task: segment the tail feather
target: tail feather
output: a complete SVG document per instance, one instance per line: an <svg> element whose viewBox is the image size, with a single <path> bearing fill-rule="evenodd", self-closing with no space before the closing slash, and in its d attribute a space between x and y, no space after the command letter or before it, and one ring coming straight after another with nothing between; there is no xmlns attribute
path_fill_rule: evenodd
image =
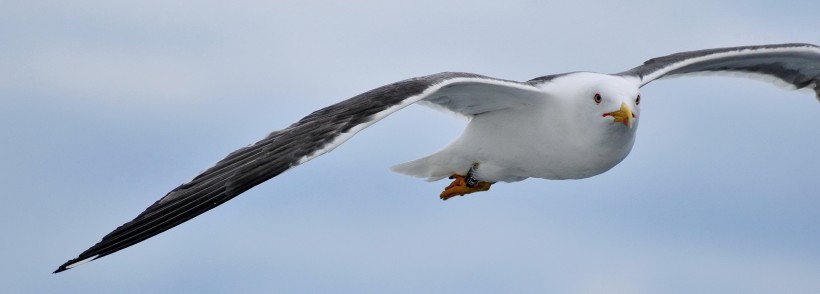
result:
<svg viewBox="0 0 820 294"><path fill-rule="evenodd" d="M437 153L425 157L390 167L392 171L403 174L416 177L424 178L428 181L436 181L450 176L458 172L454 167L459 165L455 164L453 158L448 158Z"/></svg>

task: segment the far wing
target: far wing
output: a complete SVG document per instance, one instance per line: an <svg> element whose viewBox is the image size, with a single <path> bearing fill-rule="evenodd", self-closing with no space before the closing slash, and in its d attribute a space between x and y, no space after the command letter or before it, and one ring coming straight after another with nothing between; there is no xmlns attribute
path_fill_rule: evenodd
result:
<svg viewBox="0 0 820 294"><path fill-rule="evenodd" d="M467 115L472 115L505 108L526 107L540 98L538 89L528 84L497 79L466 73L441 73L406 80L383 86L314 112L288 127L272 133L261 141L235 151L190 181L174 189L150 206L133 220L122 225L104 237L101 241L59 267L54 273L60 272L123 249L147 239L195 217L235 197L249 189L289 169L327 152L340 145L361 130L390 114L406 106L424 99L438 106Z"/></svg>
<svg viewBox="0 0 820 294"><path fill-rule="evenodd" d="M618 74L624 76L632 76L637 77L641 86L659 78L698 73L709 72L741 73L760 74L774 78L798 89L812 87L820 100L820 47L810 44L776 44L772 45L749 46L722 48L683 52L648 60L642 65Z"/></svg>

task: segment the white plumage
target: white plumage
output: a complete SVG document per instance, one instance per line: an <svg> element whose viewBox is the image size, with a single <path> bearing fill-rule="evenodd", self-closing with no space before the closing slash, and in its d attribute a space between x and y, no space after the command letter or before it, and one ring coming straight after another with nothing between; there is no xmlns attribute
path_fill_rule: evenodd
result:
<svg viewBox="0 0 820 294"><path fill-rule="evenodd" d="M560 76L546 83L527 89L511 87L487 91L480 87L461 87L457 84L451 85L450 92L458 92L457 96L447 93L432 93L433 97L443 96L451 98L459 107L452 107L448 109L465 114L471 114L472 118L461 136L442 150L429 156L393 167L393 171L434 181L456 174L465 175L473 163L480 163L475 177L488 182L515 182L531 177L550 179L574 179L590 177L607 171L624 159L631 149L634 142L637 122L630 129L603 114L619 110L622 103L628 105L637 117L638 111L637 98L639 94L638 85L625 77L583 72ZM493 105L491 109L478 112L464 111L474 109L486 104ZM595 94L601 95L601 102L594 101Z"/></svg>

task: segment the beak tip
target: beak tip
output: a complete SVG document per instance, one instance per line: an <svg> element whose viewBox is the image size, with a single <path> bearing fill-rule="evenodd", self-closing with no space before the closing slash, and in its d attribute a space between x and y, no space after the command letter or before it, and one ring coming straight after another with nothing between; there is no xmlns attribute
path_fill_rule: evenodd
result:
<svg viewBox="0 0 820 294"><path fill-rule="evenodd" d="M613 117L615 122L619 122L624 124L627 128L633 128L634 121L636 120L636 116L625 102L622 102L621 106L619 110L603 114L604 117L610 116Z"/></svg>

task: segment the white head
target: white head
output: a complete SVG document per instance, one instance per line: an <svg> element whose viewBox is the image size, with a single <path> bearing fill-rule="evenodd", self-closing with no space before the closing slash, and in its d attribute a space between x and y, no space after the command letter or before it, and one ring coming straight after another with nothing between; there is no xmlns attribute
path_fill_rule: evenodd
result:
<svg viewBox="0 0 820 294"><path fill-rule="evenodd" d="M610 75L593 73L584 73L577 81L580 87L576 88L572 99L580 103L582 115L587 116L589 120L601 122L609 131L633 131L637 128L640 109L640 92L637 84L622 77Z"/></svg>
<svg viewBox="0 0 820 294"><path fill-rule="evenodd" d="M572 150L568 152L574 154L573 160L588 162L591 170L604 171L619 163L629 152L633 145L640 116L640 96L638 84L623 77L596 73L580 72L557 77L542 86L544 90L556 99L562 105L560 113L550 111L552 115L558 116L567 123L561 128L570 130L559 133L570 137L562 139L566 142L570 142Z"/></svg>

